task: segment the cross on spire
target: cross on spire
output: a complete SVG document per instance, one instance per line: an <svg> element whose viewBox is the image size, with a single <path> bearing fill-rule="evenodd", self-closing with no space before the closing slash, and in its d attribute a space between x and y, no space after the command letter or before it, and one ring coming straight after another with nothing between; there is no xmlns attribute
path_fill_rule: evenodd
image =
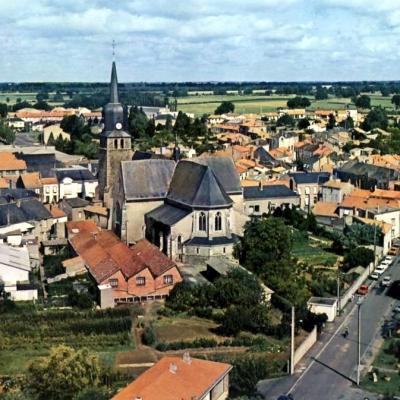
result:
<svg viewBox="0 0 400 400"><path fill-rule="evenodd" d="M112 45L112 51L113 61L115 61L115 53L116 43L114 39L113 38Z"/></svg>

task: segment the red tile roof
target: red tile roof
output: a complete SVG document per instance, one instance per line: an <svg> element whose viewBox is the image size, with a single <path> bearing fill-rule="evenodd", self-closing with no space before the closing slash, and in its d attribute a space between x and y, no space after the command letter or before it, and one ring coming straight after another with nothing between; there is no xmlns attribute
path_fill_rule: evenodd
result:
<svg viewBox="0 0 400 400"><path fill-rule="evenodd" d="M24 160L20 160L16 158L14 154L10 152L0 152L0 170L6 170L4 171L13 170L26 170L26 164Z"/></svg>
<svg viewBox="0 0 400 400"><path fill-rule="evenodd" d="M141 398L144 400L187 400L200 399L212 389L216 383L224 377L233 368L229 364L191 358L189 362L185 361L180 357L164 357L153 366L138 377L134 381L112 398L112 400L132 400L136 398ZM169 368L175 368L173 373Z"/></svg>
<svg viewBox="0 0 400 400"><path fill-rule="evenodd" d="M67 223L67 228L72 231L72 225L81 232L75 234L70 240L71 245L79 256L83 259L93 277L100 283L119 270L120 270L127 279L148 268L154 277L159 276L171 268L177 265L171 260L155 246L146 240L140 240L137 244L130 248L117 237L113 232L106 230L98 230L92 231L93 227L88 224L82 224L83 222L87 223L93 221L78 221L80 224L76 224Z"/></svg>

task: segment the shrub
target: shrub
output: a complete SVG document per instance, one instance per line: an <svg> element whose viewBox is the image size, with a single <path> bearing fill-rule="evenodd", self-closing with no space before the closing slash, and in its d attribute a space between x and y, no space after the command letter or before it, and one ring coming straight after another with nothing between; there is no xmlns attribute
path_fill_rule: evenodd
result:
<svg viewBox="0 0 400 400"><path fill-rule="evenodd" d="M150 346L152 346L156 341L156 333L153 325L151 324L147 326L146 326L143 332L142 337L143 344Z"/></svg>

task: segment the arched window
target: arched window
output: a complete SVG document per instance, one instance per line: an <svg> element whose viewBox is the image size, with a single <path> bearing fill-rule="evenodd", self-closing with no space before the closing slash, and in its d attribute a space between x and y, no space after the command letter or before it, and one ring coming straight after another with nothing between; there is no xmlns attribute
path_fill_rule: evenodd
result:
<svg viewBox="0 0 400 400"><path fill-rule="evenodd" d="M215 216L215 231L221 231L222 229L222 217L220 212L217 212Z"/></svg>
<svg viewBox="0 0 400 400"><path fill-rule="evenodd" d="M114 148L117 149L118 147L118 139L114 139Z"/></svg>
<svg viewBox="0 0 400 400"><path fill-rule="evenodd" d="M206 214L203 212L201 212L199 216L199 230L202 231L206 231L207 227L207 225Z"/></svg>
<svg viewBox="0 0 400 400"><path fill-rule="evenodd" d="M124 147L124 140L122 139L120 139L120 148L123 149Z"/></svg>

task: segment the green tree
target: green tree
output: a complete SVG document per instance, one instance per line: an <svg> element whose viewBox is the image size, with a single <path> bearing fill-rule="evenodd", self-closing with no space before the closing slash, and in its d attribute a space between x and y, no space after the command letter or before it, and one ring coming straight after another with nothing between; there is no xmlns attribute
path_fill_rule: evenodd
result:
<svg viewBox="0 0 400 400"><path fill-rule="evenodd" d="M361 125L361 128L365 130L365 131L369 131L377 128L386 129L388 126L388 117L385 109L380 106L376 107L369 112L364 120Z"/></svg>
<svg viewBox="0 0 400 400"><path fill-rule="evenodd" d="M36 96L36 100L39 102L41 102L45 100L49 99L49 95L48 92L39 92Z"/></svg>
<svg viewBox="0 0 400 400"><path fill-rule="evenodd" d="M0 103L0 118L6 118L7 116L8 111L8 107L7 104L3 103Z"/></svg>
<svg viewBox="0 0 400 400"><path fill-rule="evenodd" d="M43 100L41 100L39 101L33 105L33 108L40 110L44 110L47 111L51 110L51 106L45 101Z"/></svg>
<svg viewBox="0 0 400 400"><path fill-rule="evenodd" d="M295 121L293 117L287 114L284 114L278 118L277 122L277 126L293 126L295 125Z"/></svg>
<svg viewBox="0 0 400 400"><path fill-rule="evenodd" d="M326 129L333 129L336 125L336 120L334 114L331 113L329 116L328 123L326 127L328 128Z"/></svg>
<svg viewBox="0 0 400 400"><path fill-rule="evenodd" d="M223 101L217 108L215 111L215 114L219 115L228 113L233 112L234 112L235 108L235 106L232 102L228 101Z"/></svg>
<svg viewBox="0 0 400 400"><path fill-rule="evenodd" d="M324 100L328 98L328 93L327 89L321 86L318 86L316 90L315 99L318 100Z"/></svg>
<svg viewBox="0 0 400 400"><path fill-rule="evenodd" d="M395 108L398 109L400 105L400 95L398 94L395 95L394 94L391 100L391 103L394 104Z"/></svg>
<svg viewBox="0 0 400 400"><path fill-rule="evenodd" d="M74 400L108 400L110 397L108 393L104 388L90 387L84 389L77 394L73 399Z"/></svg>
<svg viewBox="0 0 400 400"><path fill-rule="evenodd" d="M373 250L360 246L361 247L352 248L347 252L344 258L343 265L343 269L347 271L355 267L359 266L366 267L374 261L374 254Z"/></svg>
<svg viewBox="0 0 400 400"><path fill-rule="evenodd" d="M354 127L354 121L352 117L350 116L348 116L345 120L341 121L339 125L344 128L347 129L353 129Z"/></svg>
<svg viewBox="0 0 400 400"><path fill-rule="evenodd" d="M288 100L287 102L287 106L292 109L299 108L305 108L310 106L311 104L308 98L307 97L303 97L297 96L293 98Z"/></svg>
<svg viewBox="0 0 400 400"><path fill-rule="evenodd" d="M0 120L0 137L4 143L5 142L7 144L11 144L14 142L15 138L15 132L10 128L6 125L4 121Z"/></svg>
<svg viewBox="0 0 400 400"><path fill-rule="evenodd" d="M307 129L310 125L310 123L308 119L307 118L303 118L298 121L298 129Z"/></svg>
<svg viewBox="0 0 400 400"><path fill-rule="evenodd" d="M146 137L146 130L148 122L148 118L141 108L140 109L136 106L132 106L130 109L128 119L128 130L130 134L131 134L133 138L142 138Z"/></svg>
<svg viewBox="0 0 400 400"><path fill-rule="evenodd" d="M371 108L371 98L367 95L362 95L352 99L355 105L360 108Z"/></svg>
<svg viewBox="0 0 400 400"><path fill-rule="evenodd" d="M40 361L36 361L29 366L26 378L26 385L28 392L34 396L37 400L70 400L87 387L98 386L101 372L101 368L98 358L86 349L75 350L70 347L62 345L51 349L50 355Z"/></svg>
<svg viewBox="0 0 400 400"><path fill-rule="evenodd" d="M55 140L54 137L53 132L51 132L48 138L47 145L52 146L56 145L55 144Z"/></svg>

